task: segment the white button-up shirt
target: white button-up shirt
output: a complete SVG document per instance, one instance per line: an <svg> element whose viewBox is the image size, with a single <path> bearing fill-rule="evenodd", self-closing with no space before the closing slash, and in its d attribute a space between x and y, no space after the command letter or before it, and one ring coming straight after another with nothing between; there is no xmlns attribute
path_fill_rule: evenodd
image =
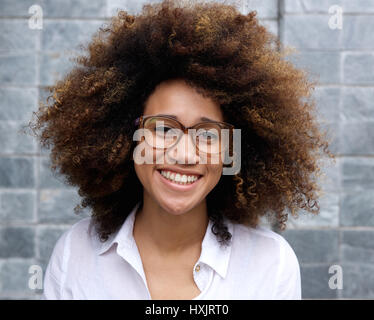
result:
<svg viewBox="0 0 374 320"><path fill-rule="evenodd" d="M192 300L212 299L301 299L301 288L299 263L293 250L286 240L280 235L264 227L253 228L225 221L232 236L231 243L228 247L220 246L215 235L211 232L212 222L210 220L202 242L201 255L191 271L195 282L201 293ZM140 255L133 234L133 229L138 203L127 217L121 228L104 243L100 242L91 225L91 217L85 218L79 221L61 235L54 248L44 276L44 290L43 299L151 299Z"/></svg>

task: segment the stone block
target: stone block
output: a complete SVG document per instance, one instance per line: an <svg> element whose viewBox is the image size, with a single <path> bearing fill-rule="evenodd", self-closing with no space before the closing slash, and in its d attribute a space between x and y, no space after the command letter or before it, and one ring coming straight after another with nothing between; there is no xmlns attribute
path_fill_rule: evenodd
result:
<svg viewBox="0 0 374 320"><path fill-rule="evenodd" d="M43 9L43 13L45 17L62 18L98 18L105 17L106 13L106 0L56 0L52 1L48 0L44 0L42 5Z"/></svg>
<svg viewBox="0 0 374 320"><path fill-rule="evenodd" d="M76 190L68 190L57 189L53 190L41 190L40 194L39 205L38 219L40 223L51 223L70 224L88 216L86 210L78 215L74 211L74 207L79 204L81 198L78 194Z"/></svg>
<svg viewBox="0 0 374 320"><path fill-rule="evenodd" d="M0 55L0 84L13 85L37 85L37 69L36 54L31 53L29 54L5 55Z"/></svg>
<svg viewBox="0 0 374 320"><path fill-rule="evenodd" d="M0 227L0 258L8 258L15 257L30 258L34 257L35 253L35 233L33 228L27 227Z"/></svg>
<svg viewBox="0 0 374 320"><path fill-rule="evenodd" d="M47 227L40 227L37 232L37 241L39 253L38 261L40 262L43 270L45 272L47 266L51 255L57 241L60 237L68 228L64 227L55 228Z"/></svg>
<svg viewBox="0 0 374 320"><path fill-rule="evenodd" d="M337 230L303 229L293 230L285 230L282 234L294 250L298 258L300 263L334 263L338 261L339 243L338 244L339 234Z"/></svg>
<svg viewBox="0 0 374 320"><path fill-rule="evenodd" d="M343 14L346 13L374 13L374 5L373 1L369 0L351 1L353 0L284 0L284 9L286 13L328 13L331 6L336 5L341 6L343 10Z"/></svg>
<svg viewBox="0 0 374 320"><path fill-rule="evenodd" d="M28 191L0 191L0 221L4 223L13 222L33 222L36 203L36 190L32 190Z"/></svg>
<svg viewBox="0 0 374 320"><path fill-rule="evenodd" d="M342 104L340 120L345 122L356 121L374 121L374 88L366 87L344 87L342 90Z"/></svg>
<svg viewBox="0 0 374 320"><path fill-rule="evenodd" d="M43 291L39 289L31 289L29 286L29 279L33 276L33 272L29 273L30 269L30 267L37 264L36 260L30 259L25 259L16 261L8 260L2 263L0 267L0 295L1 299L3 296L15 299L33 299L39 297L37 296Z"/></svg>
<svg viewBox="0 0 374 320"><path fill-rule="evenodd" d="M342 181L342 188L346 191L361 191L365 190L374 189L374 158L356 157L343 157L341 163Z"/></svg>
<svg viewBox="0 0 374 320"><path fill-rule="evenodd" d="M6 120L23 121L27 121L31 120L32 116L32 112L37 110L37 100L38 92L37 88L0 88L0 110L1 108L0 117L0 121Z"/></svg>
<svg viewBox="0 0 374 320"><path fill-rule="evenodd" d="M300 265L301 272L302 292L302 299L337 299L339 294L339 289L331 289L329 286L329 278L334 275L329 273L330 265Z"/></svg>
<svg viewBox="0 0 374 320"><path fill-rule="evenodd" d="M319 86L315 87L314 96L316 103L317 118L321 121L331 122L335 121L339 118L340 110L340 97L341 89L338 87L323 87Z"/></svg>
<svg viewBox="0 0 374 320"><path fill-rule="evenodd" d="M319 85L325 84L340 83L340 53L338 52L301 51L299 51L296 55L294 54L285 58L292 62L296 67L301 68L308 72L308 76L309 80L317 81Z"/></svg>
<svg viewBox="0 0 374 320"><path fill-rule="evenodd" d="M25 157L24 158L18 157L7 158L3 157L4 158L0 158L0 187L7 188L35 188L35 178L34 159Z"/></svg>
<svg viewBox="0 0 374 320"><path fill-rule="evenodd" d="M60 188L71 188L71 186L67 185L65 182L65 177L60 174L58 168L57 171L58 172L52 171L50 159L49 158L41 157L39 162L40 174L39 187L43 189L53 188L51 189Z"/></svg>
<svg viewBox="0 0 374 320"><path fill-rule="evenodd" d="M338 227L339 223L339 193L327 193L319 199L320 209L320 213L317 215L307 212L300 210L298 219L290 215L287 223L287 227L291 229L303 228L312 227L310 228L321 227Z"/></svg>
<svg viewBox="0 0 374 320"><path fill-rule="evenodd" d="M56 52L54 53L48 53L42 54L41 59L40 77L40 81L42 86L50 86L55 84L57 80L62 80L68 72L70 72L74 66L76 66L74 59L77 56L76 53L70 52Z"/></svg>
<svg viewBox="0 0 374 320"><path fill-rule="evenodd" d="M345 263L347 264L343 264L343 283L342 298L351 299L374 299L374 268L372 263L371 265L365 264L357 264L353 263L351 264Z"/></svg>
<svg viewBox="0 0 374 320"><path fill-rule="evenodd" d="M284 19L283 24L284 28L283 32L284 36L283 42L287 45L305 50L310 49L316 50L327 49L338 49L341 47L342 37L342 32L338 29L331 29L329 26L329 16L325 15L287 15Z"/></svg>
<svg viewBox="0 0 374 320"><path fill-rule="evenodd" d="M343 56L343 80L345 84L374 84L374 54L368 53L358 53L345 53Z"/></svg>
<svg viewBox="0 0 374 320"><path fill-rule="evenodd" d="M340 125L340 150L341 154L348 155L374 155L374 121L367 121L365 122L360 121L356 122L342 122Z"/></svg>
<svg viewBox="0 0 374 320"><path fill-rule="evenodd" d="M24 133L20 131L26 123L18 121L0 121L0 138L1 136L0 145L0 149L3 154L9 154L13 153L22 154L27 153L29 154L36 153L37 149L36 139L32 136Z"/></svg>
<svg viewBox="0 0 374 320"><path fill-rule="evenodd" d="M9 0L0 0L0 5L1 9L0 13L0 17L30 17L31 15L29 12L29 8L34 5L36 4L41 5L43 0L23 0L19 1Z"/></svg>
<svg viewBox="0 0 374 320"><path fill-rule="evenodd" d="M91 40L91 36L105 23L102 21L88 20L84 21L74 20L63 21L45 20L43 26L42 42L41 46L43 51L56 52L61 52L64 50L75 51L79 51L81 44L85 45Z"/></svg>
<svg viewBox="0 0 374 320"><path fill-rule="evenodd" d="M374 230L343 230L341 238L341 256L342 262L346 263L350 263L365 264L373 266L374 264Z"/></svg>
<svg viewBox="0 0 374 320"><path fill-rule="evenodd" d="M23 50L28 51L32 51L37 50L37 43L39 34L39 30L29 28L28 20L24 19L23 20L19 19L15 20L11 19L2 19L0 22L0 41L1 45L0 48L0 52L20 51Z"/></svg>

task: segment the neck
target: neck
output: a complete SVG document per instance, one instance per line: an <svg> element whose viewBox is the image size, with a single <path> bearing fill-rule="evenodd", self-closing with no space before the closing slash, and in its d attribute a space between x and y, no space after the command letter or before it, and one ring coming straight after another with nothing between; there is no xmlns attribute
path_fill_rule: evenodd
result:
<svg viewBox="0 0 374 320"><path fill-rule="evenodd" d="M176 254L181 253L193 247L200 246L206 232L209 221L207 211L206 200L202 201L199 205L189 211L179 215L169 213L160 206L144 191L143 202L142 208L137 212L135 221L134 230L141 238L152 246L156 250L164 254Z"/></svg>

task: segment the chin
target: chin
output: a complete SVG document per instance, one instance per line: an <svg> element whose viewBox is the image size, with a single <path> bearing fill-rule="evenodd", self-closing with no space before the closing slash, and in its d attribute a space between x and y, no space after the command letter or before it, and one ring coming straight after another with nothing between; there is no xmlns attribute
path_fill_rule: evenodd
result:
<svg viewBox="0 0 374 320"><path fill-rule="evenodd" d="M175 201L163 201L159 204L164 208L165 212L166 210L169 214L177 216L182 215L188 212L196 206L192 204L186 204L186 201L177 202Z"/></svg>

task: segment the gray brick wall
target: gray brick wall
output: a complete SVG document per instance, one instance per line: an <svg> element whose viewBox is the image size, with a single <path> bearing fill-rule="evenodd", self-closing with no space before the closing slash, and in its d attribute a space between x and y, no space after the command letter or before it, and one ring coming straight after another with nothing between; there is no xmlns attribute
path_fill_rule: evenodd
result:
<svg viewBox="0 0 374 320"><path fill-rule="evenodd" d="M297 49L298 53L289 58L293 63L310 71L310 77L319 80L315 93L322 127L329 128L333 140L332 149L337 155L337 164L325 168L326 178L322 183L326 193L320 198L321 212L319 216L306 215L300 211L298 220L290 217L287 230L282 233L294 248L301 266L303 297L307 299L374 298L374 139L374 38L371 33L374 28L374 0L242 0L241 11L257 10L260 21L286 44ZM46 86L51 85L72 67L70 57L80 50L79 45L89 40L91 34L121 8L133 13L139 11L146 0L0 0L0 292L0 299L39 299L42 291L28 289L30 265L40 265L44 271L52 250L59 236L76 221L87 215L76 216L72 210L79 201L77 190L64 184L63 177L52 175L47 151L41 149L33 138L18 133L18 129L29 121L40 100L47 96ZM29 8L36 3L43 9L43 29L37 30L28 28ZM343 269L343 290L334 290L328 287L330 265L340 265ZM331 16L329 7L339 5L343 11L343 29L331 29L328 23Z"/></svg>

